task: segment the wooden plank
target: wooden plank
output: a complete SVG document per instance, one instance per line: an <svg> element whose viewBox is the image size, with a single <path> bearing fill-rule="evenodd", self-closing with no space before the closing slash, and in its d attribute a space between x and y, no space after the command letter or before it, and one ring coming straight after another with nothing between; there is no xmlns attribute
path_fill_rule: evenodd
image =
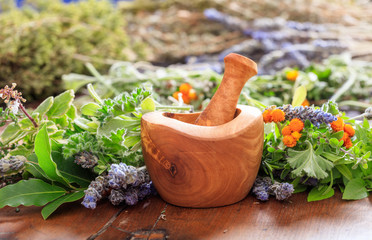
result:
<svg viewBox="0 0 372 240"><path fill-rule="evenodd" d="M137 235L145 235L150 236L155 225L159 217L167 204L158 196L155 197L153 196L141 202L135 206L129 207L125 209L113 223L112 226L117 229L121 231L129 233L133 237Z"/></svg>
<svg viewBox="0 0 372 240"><path fill-rule="evenodd" d="M293 196L290 202L280 202L275 200L271 200L265 203L260 203L251 196L236 204L229 206L219 208L203 209L195 209L181 208L169 205L166 210L166 220L161 221L157 224L155 229L166 230L170 239L246 239L249 237L251 239L371 239L372 233L372 222L371 205L372 197L357 201L343 201L339 192L333 198L317 202L312 202L308 203L306 200L306 194L297 194Z"/></svg>
<svg viewBox="0 0 372 240"><path fill-rule="evenodd" d="M317 202L307 203L305 193L294 195L289 202L280 202L273 199L265 203L260 203L252 195L237 204L219 208L199 209L182 208L167 204L158 197L151 197L132 207L125 206L117 207L113 206L107 201L99 203L96 210L85 209L78 203L66 204L48 219L44 221L40 214L41 207L20 207L20 212L15 212L15 208L6 207L0 210L0 239L88 239L147 239L277 239L369 239L372 235L372 218L371 209L372 197L357 201L342 201L340 192L336 192L333 198Z"/></svg>
<svg viewBox="0 0 372 240"><path fill-rule="evenodd" d="M40 240L47 239L85 239L99 230L120 208L112 206L110 203L106 202L99 204L95 210L87 209L82 206L79 202L65 204L46 220L43 220L41 213L41 207L25 207L21 206L19 212L15 212L15 208L6 207L0 210L0 239L36 239Z"/></svg>

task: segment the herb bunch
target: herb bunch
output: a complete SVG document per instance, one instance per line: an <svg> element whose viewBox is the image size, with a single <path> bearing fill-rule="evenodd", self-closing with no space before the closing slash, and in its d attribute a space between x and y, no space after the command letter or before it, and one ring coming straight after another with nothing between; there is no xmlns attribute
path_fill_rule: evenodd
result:
<svg viewBox="0 0 372 240"><path fill-rule="evenodd" d="M294 187L296 192L302 192L309 188L308 201L322 200L333 196L335 186L343 192L343 199L359 199L367 197L372 188L372 160L371 156L372 148L372 130L366 117L362 123L358 123L338 110L337 104L330 101L319 107L308 107L287 105L280 107L272 106L264 110L263 117L266 124L265 129L265 141L260 174L281 182L290 182Z"/></svg>

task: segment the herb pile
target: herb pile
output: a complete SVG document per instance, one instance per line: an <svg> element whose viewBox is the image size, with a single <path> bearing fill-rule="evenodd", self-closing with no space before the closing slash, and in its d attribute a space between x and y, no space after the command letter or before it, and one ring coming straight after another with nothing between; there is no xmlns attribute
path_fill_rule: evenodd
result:
<svg viewBox="0 0 372 240"><path fill-rule="evenodd" d="M144 165L140 147L140 122L142 114L161 108L169 110L176 109L190 110L190 107L161 106L154 101L151 96L151 91L144 88L136 88L131 93L125 92L112 99L101 99L94 90L92 85L88 85L88 89L95 101L88 103L81 107L79 115L74 104L74 90L69 90L55 97L49 97L30 113L26 112L22 104L24 100L13 84L11 88L7 86L0 90L0 97L9 104L7 109L2 112L2 123L12 120L5 128L0 136L1 146L0 175L5 184L0 190L0 207L26 205L45 206L41 212L45 219L63 203L75 201L84 197L82 204L89 208L95 208L97 201L106 197L115 205L124 202L128 205L132 205L154 192L147 172ZM19 180L20 176L24 179L13 184L5 185L13 179Z"/></svg>

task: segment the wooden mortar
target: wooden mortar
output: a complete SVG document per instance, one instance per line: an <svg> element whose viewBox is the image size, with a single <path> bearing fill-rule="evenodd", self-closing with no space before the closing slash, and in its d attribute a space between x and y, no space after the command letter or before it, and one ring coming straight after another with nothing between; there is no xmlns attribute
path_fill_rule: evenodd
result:
<svg viewBox="0 0 372 240"><path fill-rule="evenodd" d="M235 54L230 54L225 59L225 74L220 87L203 113L193 113L187 114L154 112L145 114L142 118L141 127L142 148L146 166L154 185L162 198L169 203L180 206L201 208L222 206L232 204L241 200L247 195L251 188L257 175L261 160L263 145L263 122L261 110L247 106L236 106L241 90L247 80L256 72L254 62L242 56ZM216 113L217 109L221 114ZM219 89L229 87L223 90Z"/></svg>

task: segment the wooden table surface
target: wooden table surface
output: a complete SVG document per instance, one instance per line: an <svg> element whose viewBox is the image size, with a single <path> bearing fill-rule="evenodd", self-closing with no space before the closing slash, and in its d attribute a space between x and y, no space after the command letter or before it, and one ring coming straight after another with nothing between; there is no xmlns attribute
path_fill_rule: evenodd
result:
<svg viewBox="0 0 372 240"><path fill-rule="evenodd" d="M46 221L41 218L40 207L20 207L18 212L15 208L6 207L0 210L0 239L96 239L237 239L314 239L318 240L329 239L372 239L372 197L357 201L341 201L341 195L338 191L335 196L330 199L310 203L306 203L306 194L302 193L292 196L289 202L280 202L273 199L265 203L261 203L251 196L236 204L224 207L205 209L194 209L177 207L166 203L157 196L149 198L132 207L123 206L115 207L107 202L101 202L95 210L86 209L77 202L64 205Z"/></svg>

